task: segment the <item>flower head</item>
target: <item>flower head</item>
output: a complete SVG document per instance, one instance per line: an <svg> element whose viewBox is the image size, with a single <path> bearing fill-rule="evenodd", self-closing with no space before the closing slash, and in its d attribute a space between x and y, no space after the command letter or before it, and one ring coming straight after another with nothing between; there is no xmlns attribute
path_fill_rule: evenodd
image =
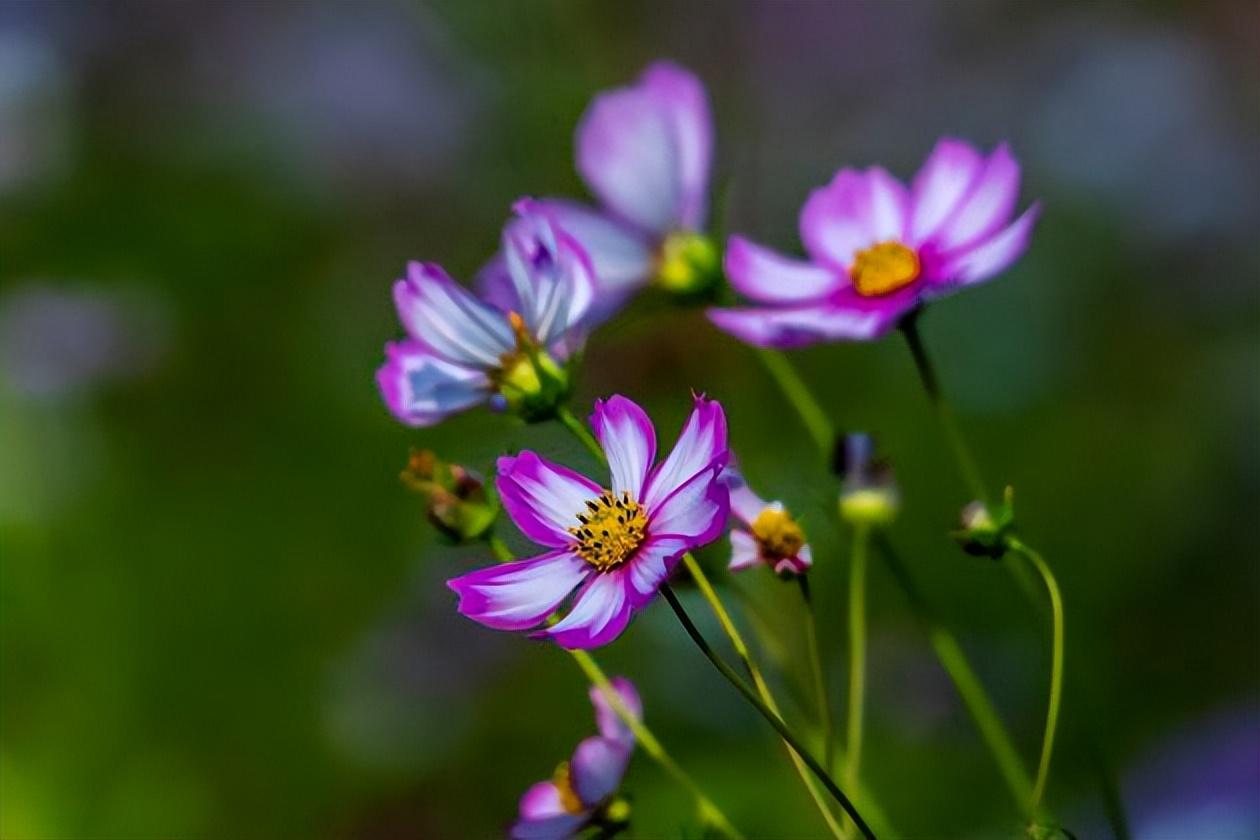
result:
<svg viewBox="0 0 1260 840"><path fill-rule="evenodd" d="M386 345L387 361L376 375L386 405L397 418L412 426L432 426L452 414L491 400L532 420L547 419L567 393L569 378L560 364L581 345L585 329L581 323L594 297L594 281L588 258L576 240L530 200L516 204L517 217L507 225L503 235L504 283L489 300L480 300L458 285L436 263L410 263L406 277L395 284L394 294L399 316L410 337Z"/></svg>
<svg viewBox="0 0 1260 840"><path fill-rule="evenodd" d="M804 574L812 564L812 554L802 529L780 501L766 502L753 492L736 469L728 468L722 476L729 489L731 512L741 525L731 530L732 555L728 568L732 571L739 571L762 564L768 565L777 574L783 576Z"/></svg>
<svg viewBox="0 0 1260 840"><path fill-rule="evenodd" d="M562 199L549 199L539 202L589 253L600 293L593 316L608 316L631 294L654 280L672 291L692 292L716 279L720 265L713 244L700 233L706 220L713 139L712 119L705 90L695 75L674 64L662 61L648 66L635 84L596 95L580 121L576 133L576 169L600 204L596 207ZM501 262L496 258L482 275L491 284Z"/></svg>
<svg viewBox="0 0 1260 840"><path fill-rule="evenodd" d="M809 260L792 259L738 236L730 238L724 264L733 287L758 305L754 307L710 310L710 318L718 327L747 342L764 347L791 348L823 341L876 339L886 333L919 304L991 278L1014 262L1025 250L1040 209L1036 203L1013 221L1021 170L1005 143L986 157L968 143L943 138L908 187L881 168L840 170L830 184L811 193L800 214L800 232Z"/></svg>
<svg viewBox="0 0 1260 840"><path fill-rule="evenodd" d="M638 405L622 396L597 402L590 423L609 460L611 480L606 486L527 451L499 459L497 486L504 508L526 535L548 550L539 556L475 571L447 582L459 596L459 611L479 623L502 630L533 630L567 648L594 648L611 642L624 630L634 612L646 606L683 553L718 538L729 511L728 491L718 478L728 459L726 418L719 403L697 396L693 411L669 456L653 469L657 441L652 423ZM541 626L575 591L566 616L550 626Z"/></svg>
<svg viewBox="0 0 1260 840"><path fill-rule="evenodd" d="M841 518L850 523L880 526L888 525L895 519L900 505L900 497L891 465L888 460L875 457L875 442L869 434L852 432L841 439L835 453L835 467L843 479L838 505Z"/></svg>
<svg viewBox="0 0 1260 840"><path fill-rule="evenodd" d="M576 749L571 759L558 765L552 779L532 785L520 799L520 814L510 833L511 840L564 840L597 823L624 822L625 814L616 813L621 803L613 798L622 780L634 746L634 735L617 715L600 689L592 686L590 693L600 734L583 740ZM637 718L642 718L641 700L633 684L622 676L610 681L626 710Z"/></svg>

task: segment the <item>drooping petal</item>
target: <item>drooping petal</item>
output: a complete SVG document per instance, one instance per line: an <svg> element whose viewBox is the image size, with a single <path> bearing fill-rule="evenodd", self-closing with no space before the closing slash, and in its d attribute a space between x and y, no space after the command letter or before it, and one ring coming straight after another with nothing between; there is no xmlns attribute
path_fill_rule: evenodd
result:
<svg viewBox="0 0 1260 840"><path fill-rule="evenodd" d="M694 408L668 457L651 473L642 500L649 511L697 474L707 469L724 466L729 456L726 417L720 404L701 395L695 398Z"/></svg>
<svg viewBox="0 0 1260 840"><path fill-rule="evenodd" d="M652 534L677 536L688 540L691 548L705 544L717 538L724 529L729 515L729 492L724 484L718 480L720 466L698 473L649 510L649 529Z"/></svg>
<svg viewBox="0 0 1260 840"><path fill-rule="evenodd" d="M793 304L824 297L848 282L846 277L837 270L790 258L738 236L733 236L729 239L724 261L725 270L733 287L743 295L759 302L777 304Z"/></svg>
<svg viewBox="0 0 1260 840"><path fill-rule="evenodd" d="M631 749L624 743L599 736L592 736L583 740L576 749L570 762L571 781L574 791L585 806L595 807L618 789L630 758Z"/></svg>
<svg viewBox="0 0 1260 840"><path fill-rule="evenodd" d="M705 89L695 75L672 62L658 61L647 68L640 83L667 117L672 128L676 158L676 177L680 186L680 203L675 221L684 228L697 230L703 227L707 213L709 182L713 142L713 121Z"/></svg>
<svg viewBox="0 0 1260 840"><path fill-rule="evenodd" d="M969 189L983 166L983 158L973 146L960 140L944 137L937 144L912 181L910 223L907 244L914 247L930 238L950 216Z"/></svg>
<svg viewBox="0 0 1260 840"><path fill-rule="evenodd" d="M760 548L755 538L748 532L738 529L731 529L730 536L732 555L727 568L731 571L741 571L755 566L761 563Z"/></svg>
<svg viewBox="0 0 1260 840"><path fill-rule="evenodd" d="M576 595L569 613L558 623L539 632L539 636L550 638L562 647L573 649L590 649L609 643L619 636L628 623L632 611L622 573L614 572L594 574L587 585Z"/></svg>
<svg viewBox="0 0 1260 840"><path fill-rule="evenodd" d="M979 242L989 237L1009 221L1014 210L1020 186L1020 168L1006 144L1001 144L992 153L982 167L966 194L930 239L937 252L945 252Z"/></svg>
<svg viewBox="0 0 1260 840"><path fill-rule="evenodd" d="M469 408L488 399L490 383L483 370L450 363L434 355L416 341L389 342L385 349L387 360L377 371L377 381L383 398L390 411L401 421L413 426L427 426L434 425L452 414Z"/></svg>
<svg viewBox="0 0 1260 840"><path fill-rule="evenodd" d="M1040 204L1034 204L1009 226L981 243L961 249L955 254L948 256L941 270L944 289L953 284L964 286L982 282L995 276L1019 258L1027 248L1032 230L1040 214Z"/></svg>
<svg viewBox="0 0 1260 840"><path fill-rule="evenodd" d="M681 154L675 135L674 120L668 110L662 108L658 98L641 85L615 89L597 96L582 117L577 128L577 170L589 187L609 211L643 230L659 235L665 233L678 222L683 196L683 186L679 177Z"/></svg>
<svg viewBox="0 0 1260 840"><path fill-rule="evenodd" d="M559 547L570 545L574 540L568 529L578 524L577 515L585 510L586 501L600 497L602 490L600 486L578 473L548 461L528 450L516 456L504 456L499 459L496 485L504 507L517 525L531 539L544 546Z"/></svg>
<svg viewBox="0 0 1260 840"><path fill-rule="evenodd" d="M635 739L633 733L616 712L600 688L593 685L589 690L589 696L594 707L597 728L603 737L625 744L632 745ZM642 703L636 688L628 678L618 676L611 679L610 684L619 696L622 703L635 718L642 719Z"/></svg>
<svg viewBox="0 0 1260 840"><path fill-rule="evenodd" d="M520 313L531 335L543 346L549 346L581 322L594 300L595 294L594 274L588 256L576 239L558 226L551 217L532 200L524 199L514 205L518 215L504 229L502 251L507 272L513 287L518 305L514 310Z"/></svg>
<svg viewBox="0 0 1260 840"><path fill-rule="evenodd" d="M624 575L628 586L627 594L633 609L641 609L655 597L661 585L669 576L682 554L691 548L694 541L678 536L652 535L639 549L620 573Z"/></svg>
<svg viewBox="0 0 1260 840"><path fill-rule="evenodd" d="M905 232L909 201L905 187L885 170L876 167L863 172L850 169L841 169L830 184L812 192L802 209L800 219L800 235L807 251L813 260L835 270L846 271L853 263L857 252L878 243L903 239Z"/></svg>
<svg viewBox="0 0 1260 840"><path fill-rule="evenodd" d="M597 399L591 421L595 435L604 449L611 472L613 491L618 495L628 490L632 499L638 500L642 494L642 488L655 458L656 442L653 425L642 408L632 401L620 395L615 395L606 401Z"/></svg>
<svg viewBox="0 0 1260 840"><path fill-rule="evenodd" d="M716 326L745 342L758 346L779 349L792 349L820 342L840 340L871 340L880 337L895 326L899 319L917 303L917 291L913 286L883 297L869 298L860 296L849 286L824 303L797 307L710 309L706 314Z"/></svg>
<svg viewBox="0 0 1260 840"><path fill-rule="evenodd" d="M534 558L506 563L478 570L450 580L446 584L459 595L458 612L479 623L500 630L524 630L538 626L589 574L591 566L571 552L562 550L549 552Z"/></svg>
<svg viewBox="0 0 1260 840"><path fill-rule="evenodd" d="M598 292L592 315L599 320L611 303L619 302L619 298L648 283L653 270L654 258L653 244L646 236L634 228L588 206L561 199L542 199L534 202L542 211L550 215L559 226L575 238L585 250L590 259Z"/></svg>
<svg viewBox="0 0 1260 840"><path fill-rule="evenodd" d="M448 361L475 367L492 368L498 365L502 355L514 347L514 339L510 327L503 313L479 301L457 284L437 264L412 262L408 266L408 277L395 282L394 295L400 319L412 337Z"/></svg>
<svg viewBox="0 0 1260 840"><path fill-rule="evenodd" d="M558 788L551 781L538 783L530 787L520 800L520 818L512 827L509 833L510 840L565 840L576 835L590 817L589 813L571 814L564 809Z"/></svg>

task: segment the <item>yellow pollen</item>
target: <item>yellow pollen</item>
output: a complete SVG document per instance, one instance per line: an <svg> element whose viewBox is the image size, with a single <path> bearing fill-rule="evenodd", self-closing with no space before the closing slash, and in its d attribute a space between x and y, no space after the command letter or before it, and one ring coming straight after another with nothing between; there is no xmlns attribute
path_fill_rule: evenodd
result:
<svg viewBox="0 0 1260 840"><path fill-rule="evenodd" d="M892 293L914 282L920 274L920 263L916 252L898 242L890 241L874 245L857 253L850 271L854 287L861 296L876 297Z"/></svg>
<svg viewBox="0 0 1260 840"><path fill-rule="evenodd" d="M788 512L778 507L766 507L751 524L751 531L758 543L763 557L776 560L796 556L804 544L805 538L802 530Z"/></svg>
<svg viewBox="0 0 1260 840"><path fill-rule="evenodd" d="M583 804L572 786L569 761L559 763L554 773L552 781L557 789L561 805L566 812L572 815L582 814L585 810Z"/></svg>
<svg viewBox="0 0 1260 840"><path fill-rule="evenodd" d="M633 554L644 541L647 518L640 505L625 492L618 498L612 491L606 491L597 499L586 501L586 510L577 514L578 525L568 530L578 539L574 551L601 572L616 568Z"/></svg>

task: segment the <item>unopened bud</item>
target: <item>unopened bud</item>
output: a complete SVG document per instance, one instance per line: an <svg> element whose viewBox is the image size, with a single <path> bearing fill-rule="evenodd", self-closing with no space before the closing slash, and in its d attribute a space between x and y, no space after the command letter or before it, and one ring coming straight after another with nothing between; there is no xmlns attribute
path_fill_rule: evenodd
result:
<svg viewBox="0 0 1260 840"><path fill-rule="evenodd" d="M474 541L486 534L494 523L498 513L497 504L488 496L483 481L474 473L459 465L442 462L431 450L412 450L406 467L399 476L407 487L422 496L426 502L426 514L431 523L448 538L456 542Z"/></svg>
<svg viewBox="0 0 1260 840"><path fill-rule="evenodd" d="M1003 500L1000 504L989 506L978 500L970 502L962 509L960 518L962 528L952 534L965 552L974 556L984 556L999 560L1008 550L1008 538L1014 523L1013 488L1008 486L1005 490Z"/></svg>
<svg viewBox="0 0 1260 840"><path fill-rule="evenodd" d="M838 504L840 515L846 521L854 525L885 526L894 521L899 510L900 498L891 465L888 461L874 456L875 447L872 437L863 433L845 435L839 442L836 449L835 466L844 478Z"/></svg>
<svg viewBox="0 0 1260 840"><path fill-rule="evenodd" d="M679 231L669 235L662 245L655 279L659 286L673 293L689 295L701 293L713 287L721 277L720 258L716 247L710 239L702 234L684 231Z"/></svg>

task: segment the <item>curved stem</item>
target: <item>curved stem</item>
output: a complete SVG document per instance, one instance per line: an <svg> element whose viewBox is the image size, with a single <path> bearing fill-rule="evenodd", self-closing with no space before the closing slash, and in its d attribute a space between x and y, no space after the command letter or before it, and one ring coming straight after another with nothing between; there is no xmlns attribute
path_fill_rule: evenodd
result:
<svg viewBox="0 0 1260 840"><path fill-rule="evenodd" d="M561 405L556 410L556 418L602 463L608 462L601 446L586 425L574 415L567 405Z"/></svg>
<svg viewBox="0 0 1260 840"><path fill-rule="evenodd" d="M1031 798L1030 809L1034 815L1038 812L1048 778L1061 701L1062 689L1064 649L1064 620L1061 593L1052 571L1040 554L1016 538L1010 537L1009 542L1011 549L1021 554L1030 561L1041 577L1045 585L1050 599L1052 616L1052 655L1051 674L1046 722L1037 774Z"/></svg>
<svg viewBox="0 0 1260 840"><path fill-rule="evenodd" d="M785 355L778 351L766 349L758 349L756 354L776 381L784 394L793 405L820 451L828 456L834 443L835 435L833 428L825 412Z"/></svg>
<svg viewBox="0 0 1260 840"><path fill-rule="evenodd" d="M940 388L934 367L919 334L917 323L918 314L914 313L903 319L900 327L914 360L921 382L937 414L948 442L964 480L973 496L987 506L989 502L988 494L973 456L955 421L952 411Z"/></svg>
<svg viewBox="0 0 1260 840"><path fill-rule="evenodd" d="M827 683L820 650L816 615L810 591L807 574L799 574L797 579L805 606L807 647L812 669L815 694L823 740L824 765L830 772L834 767L834 727L827 688Z"/></svg>
<svg viewBox="0 0 1260 840"><path fill-rule="evenodd" d="M869 530L865 524L859 524L854 529L850 573L849 606L850 669L846 735L846 746L847 758L844 777L846 786L851 789L856 789L860 771L864 709L865 664L866 654L865 584Z"/></svg>
<svg viewBox="0 0 1260 840"><path fill-rule="evenodd" d="M800 757L832 796L847 813L864 837L875 840L875 836L853 804L821 765L803 746L779 716L767 706L730 666L713 651L689 617L667 582L661 586L661 591L691 639L716 668L772 726Z"/></svg>
<svg viewBox="0 0 1260 840"><path fill-rule="evenodd" d="M703 820L719 829L724 835L733 840L742 840L743 835L734 828L722 812L703 792L695 782L673 759L643 722L628 709L600 667L588 652L574 649L568 651L589 679L602 693L613 710L635 735L637 743L671 776L694 797Z"/></svg>

